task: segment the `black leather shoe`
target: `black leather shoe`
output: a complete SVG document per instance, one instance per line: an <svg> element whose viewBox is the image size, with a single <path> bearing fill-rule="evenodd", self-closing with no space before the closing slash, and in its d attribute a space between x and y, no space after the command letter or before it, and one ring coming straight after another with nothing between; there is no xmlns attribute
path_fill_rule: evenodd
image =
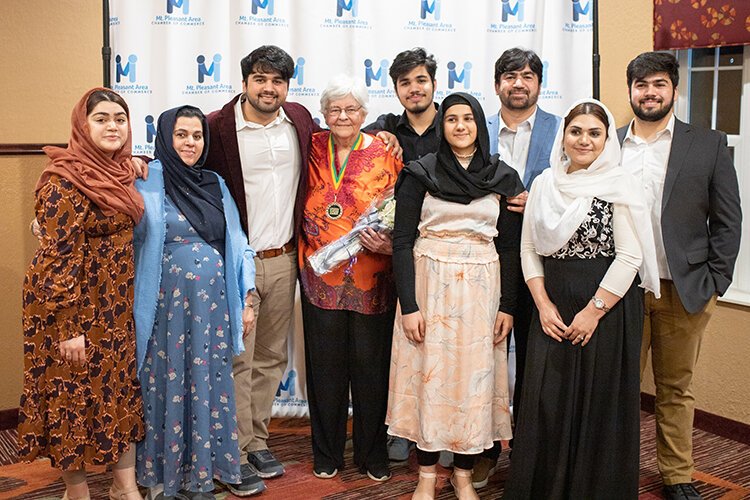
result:
<svg viewBox="0 0 750 500"><path fill-rule="evenodd" d="M702 497L692 483L678 483L680 484L669 485L665 485L663 489L665 500L702 500Z"/></svg>

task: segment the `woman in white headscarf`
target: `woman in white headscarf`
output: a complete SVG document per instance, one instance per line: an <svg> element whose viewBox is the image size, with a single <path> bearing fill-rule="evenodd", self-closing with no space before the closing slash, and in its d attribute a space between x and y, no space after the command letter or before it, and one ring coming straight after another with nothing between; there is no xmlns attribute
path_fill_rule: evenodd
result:
<svg viewBox="0 0 750 500"><path fill-rule="evenodd" d="M640 184L620 166L620 150L613 117L602 103L590 99L577 102L570 108L556 136L551 156L551 167L537 178L529 195L524 220L521 256L524 275L537 307L530 331L521 413L525 416L516 428L510 477L504 498L637 498L639 461L639 361L643 322L643 298L635 276L640 273L640 286L658 295L659 287L653 238Z"/></svg>

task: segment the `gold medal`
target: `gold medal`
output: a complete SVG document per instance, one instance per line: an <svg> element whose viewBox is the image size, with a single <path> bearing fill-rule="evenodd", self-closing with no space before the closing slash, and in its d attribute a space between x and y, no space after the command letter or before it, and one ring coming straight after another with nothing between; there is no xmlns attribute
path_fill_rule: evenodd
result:
<svg viewBox="0 0 750 500"><path fill-rule="evenodd" d="M334 220L338 219L342 216L343 212L343 208L336 200L328 205L326 209L326 213L328 218Z"/></svg>

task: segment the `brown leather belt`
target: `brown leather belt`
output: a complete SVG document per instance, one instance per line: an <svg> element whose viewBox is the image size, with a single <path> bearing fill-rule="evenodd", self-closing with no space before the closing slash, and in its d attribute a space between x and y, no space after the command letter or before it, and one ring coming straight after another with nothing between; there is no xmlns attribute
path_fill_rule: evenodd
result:
<svg viewBox="0 0 750 500"><path fill-rule="evenodd" d="M295 245L293 241L291 241L286 244L280 248L270 249L265 250L257 252L256 256L260 259L272 258L284 254L292 252L295 248Z"/></svg>

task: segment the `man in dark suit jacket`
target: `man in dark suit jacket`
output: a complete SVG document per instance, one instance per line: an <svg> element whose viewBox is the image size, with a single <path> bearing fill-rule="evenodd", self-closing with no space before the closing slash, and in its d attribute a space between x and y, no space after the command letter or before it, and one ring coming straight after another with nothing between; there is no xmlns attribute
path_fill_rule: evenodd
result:
<svg viewBox="0 0 750 500"><path fill-rule="evenodd" d="M306 185L306 168L312 133L319 129L308 111L302 105L285 101L295 64L286 52L276 46L261 46L242 60L243 92L220 109L207 116L211 139L207 165L222 176L238 206L242 226L256 252L256 289L251 303L245 306L254 308L257 320L255 330L244 339L246 351L233 359L233 367L241 460L242 484L227 484L234 495L245 496L261 493L265 488L262 478L277 477L284 473L284 467L268 449L266 442L273 401L288 361L287 340L293 314L297 269L295 236L300 225Z"/></svg>
<svg viewBox="0 0 750 500"><path fill-rule="evenodd" d="M644 331L641 360L642 373L650 347L656 391L657 461L664 485L665 497L669 499L700 499L700 495L693 485L692 432L694 409L692 378L704 330L715 308L716 298L724 293L730 285L739 248L741 228L741 211L737 178L724 133L693 126L676 119L672 111L678 79L678 63L670 53L648 52L638 56L628 65L627 73L630 101L635 117L629 125L617 130L622 146L622 165L642 180L651 213L661 285L661 299L646 292Z"/></svg>
<svg viewBox="0 0 750 500"><path fill-rule="evenodd" d="M561 118L542 110L537 104L543 73L543 63L535 52L517 47L506 50L496 62L494 71L495 89L501 103L499 113L488 115L487 124L490 137L490 154L499 153L504 162L517 170L526 188L526 192L508 200L510 210L522 213L528 193L535 178L550 165L549 160L551 150ZM516 365L513 398L513 414L516 425L520 417L521 397L529 330L534 304L522 275L518 295L518 302L514 318L513 338L515 343L515 355ZM474 466L473 483L475 488L484 487L495 469L501 446L497 442L493 448L484 452Z"/></svg>

